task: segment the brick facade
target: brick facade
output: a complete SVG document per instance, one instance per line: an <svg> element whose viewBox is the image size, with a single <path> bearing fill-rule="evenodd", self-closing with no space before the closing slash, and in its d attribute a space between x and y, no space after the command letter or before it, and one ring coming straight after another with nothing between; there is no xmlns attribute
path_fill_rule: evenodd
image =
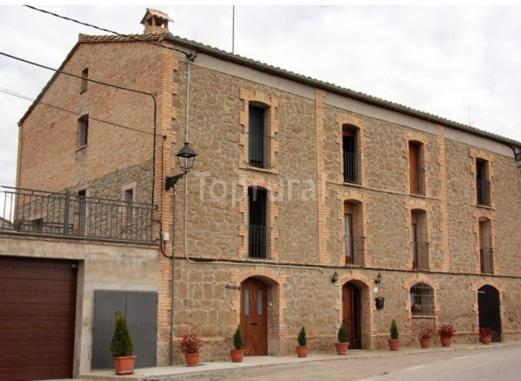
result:
<svg viewBox="0 0 521 381"><path fill-rule="evenodd" d="M269 289L269 354L292 353L299 327L306 326L313 350L330 352L342 317L341 286L350 280L361 290L362 342L363 348L384 348L391 319L396 319L405 345L416 345L416 336L421 326L451 323L457 327L460 343L477 341L477 290L486 283L500 290L503 340L521 339L521 261L518 252L521 242L517 229L521 222L521 195L518 165L507 145L446 126L366 104L360 106L346 97L270 75L202 52L191 64L184 55L136 42L121 42L116 38L83 37L63 68L78 73L87 65L92 77L156 93L159 102L155 194L157 216L165 231L172 232L172 241L166 247L166 255L175 255L175 262L161 256L159 263L159 364L168 364L170 335L176 338L190 330L198 331L206 342L203 359L225 358L240 317L240 283L252 275L264 281ZM93 85L82 95L75 80L57 77L41 99L75 110L77 115L61 113L39 105L22 121L18 185L53 190L86 188L91 192L121 198L121 186L135 182L139 201L150 200L151 168L151 106L146 99ZM268 190L269 257L264 260L252 260L247 253L248 186L259 186ZM270 168L260 169L248 167L248 103L254 101L269 107ZM364 237L362 266L344 266L344 204L352 201L360 205L359 234ZM361 184L344 184L342 153L342 125L350 124L359 130ZM177 172L174 156L189 129L189 141L199 153L194 169L177 188L175 199L164 190L163 177ZM425 211L428 248L428 270L413 272L410 242L411 210ZM409 193L408 141L423 143L426 195L420 196ZM493 222L494 274L480 275L477 223L484 216ZM86 112L95 117L138 127L148 134L108 127L92 121L92 137L86 150L76 150L76 118ZM411 315L410 287L421 281L434 289L434 315L420 318ZM489 160L492 203L490 209L476 206L475 157ZM378 296L385 297L385 308L377 311L374 300ZM376 274L381 273L383 282L375 289ZM340 278L335 284L330 281L335 270ZM187 49L198 48L185 43L176 47Z"/></svg>

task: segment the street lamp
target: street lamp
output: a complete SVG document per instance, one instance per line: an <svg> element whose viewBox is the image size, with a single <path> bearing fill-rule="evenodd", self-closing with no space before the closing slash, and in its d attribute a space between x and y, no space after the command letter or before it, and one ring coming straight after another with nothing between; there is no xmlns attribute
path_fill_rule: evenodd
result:
<svg viewBox="0 0 521 381"><path fill-rule="evenodd" d="M195 160L198 155L188 142L185 142L183 146L176 155L178 164L182 171L182 173L171 176L166 176L165 189L167 191L175 186L175 185L183 176L187 174L189 170L193 167Z"/></svg>

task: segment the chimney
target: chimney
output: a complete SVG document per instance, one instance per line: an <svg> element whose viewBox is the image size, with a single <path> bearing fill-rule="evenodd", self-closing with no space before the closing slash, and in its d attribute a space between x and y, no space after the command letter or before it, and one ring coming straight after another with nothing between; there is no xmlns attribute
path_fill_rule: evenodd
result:
<svg viewBox="0 0 521 381"><path fill-rule="evenodd" d="M166 33L169 31L168 24L171 20L167 14L161 11L147 8L146 12L141 21L144 26L144 34L153 34Z"/></svg>

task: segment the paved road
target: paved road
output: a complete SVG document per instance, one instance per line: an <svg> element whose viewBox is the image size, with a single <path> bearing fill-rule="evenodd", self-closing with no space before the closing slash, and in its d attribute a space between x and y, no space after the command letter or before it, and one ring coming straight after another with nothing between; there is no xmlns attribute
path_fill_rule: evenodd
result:
<svg viewBox="0 0 521 381"><path fill-rule="evenodd" d="M392 381L495 381L521 381L521 345L509 345L477 349L466 349L451 351L428 351L412 354L398 353L372 358L357 358L353 356L331 361L320 361L287 365L281 365L247 369L225 374L205 375L190 378L190 381L244 381Z"/></svg>

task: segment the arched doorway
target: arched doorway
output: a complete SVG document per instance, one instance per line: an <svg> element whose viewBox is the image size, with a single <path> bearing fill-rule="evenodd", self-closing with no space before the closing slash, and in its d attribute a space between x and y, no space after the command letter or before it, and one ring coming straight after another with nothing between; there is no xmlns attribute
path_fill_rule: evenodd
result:
<svg viewBox="0 0 521 381"><path fill-rule="evenodd" d="M346 326L348 331L351 349L362 349L362 313L361 290L354 282L346 282L342 288L342 321Z"/></svg>
<svg viewBox="0 0 521 381"><path fill-rule="evenodd" d="M244 339L244 347L246 355L267 355L268 351L268 286L262 280L252 277L245 280L241 283L240 324L241 333Z"/></svg>
<svg viewBox="0 0 521 381"><path fill-rule="evenodd" d="M501 342L501 326L500 303L499 291L495 287L488 285L483 285L478 291L478 300L479 322L479 327L485 327L491 329L495 332L493 339L494 342Z"/></svg>

